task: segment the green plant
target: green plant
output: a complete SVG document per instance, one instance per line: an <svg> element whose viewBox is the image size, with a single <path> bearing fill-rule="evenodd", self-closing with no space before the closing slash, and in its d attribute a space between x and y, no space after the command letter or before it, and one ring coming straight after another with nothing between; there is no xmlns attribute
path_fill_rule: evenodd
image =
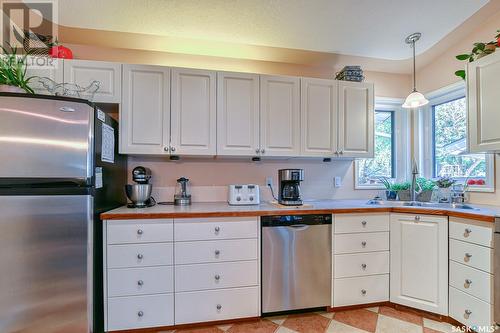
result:
<svg viewBox="0 0 500 333"><path fill-rule="evenodd" d="M387 177L380 177L379 179L382 184L383 184L387 191L388 190L393 190L393 185Z"/></svg>
<svg viewBox="0 0 500 333"><path fill-rule="evenodd" d="M428 179L421 177L419 178L417 178L416 182L421 191L433 191L436 186L435 182L429 179Z"/></svg>
<svg viewBox="0 0 500 333"><path fill-rule="evenodd" d="M398 191L409 190L411 186L412 185L408 182L403 182L399 183L396 183L392 184L392 190L394 191Z"/></svg>
<svg viewBox="0 0 500 333"><path fill-rule="evenodd" d="M440 177L439 179L435 181L435 185L440 188L448 188L452 186L452 185L456 183L456 180L453 179L449 177Z"/></svg>
<svg viewBox="0 0 500 333"><path fill-rule="evenodd" d="M26 54L18 56L15 48L10 47L10 52L2 47L3 54L0 57L0 84L20 87L28 93L34 93L33 89L27 85L32 78L33 77L27 77L26 74L27 68L26 64L28 55Z"/></svg>
<svg viewBox="0 0 500 333"><path fill-rule="evenodd" d="M473 43L473 47L470 53L462 54L456 56L456 59L462 61L467 61L471 62L484 56L493 53L497 47L500 47L500 30L497 30L497 34L494 41L486 42L487 43L479 42ZM465 80L466 76L465 70L456 70L455 75Z"/></svg>

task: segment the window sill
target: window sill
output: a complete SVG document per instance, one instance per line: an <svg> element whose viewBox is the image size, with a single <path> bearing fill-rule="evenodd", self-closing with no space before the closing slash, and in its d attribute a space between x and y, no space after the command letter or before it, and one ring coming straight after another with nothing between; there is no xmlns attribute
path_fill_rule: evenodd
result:
<svg viewBox="0 0 500 333"><path fill-rule="evenodd" d="M474 186L469 186L467 190L467 192L492 193L496 192L494 191L496 190L492 187Z"/></svg>
<svg viewBox="0 0 500 333"><path fill-rule="evenodd" d="M354 189L357 190L385 190L386 188L382 185L355 185Z"/></svg>

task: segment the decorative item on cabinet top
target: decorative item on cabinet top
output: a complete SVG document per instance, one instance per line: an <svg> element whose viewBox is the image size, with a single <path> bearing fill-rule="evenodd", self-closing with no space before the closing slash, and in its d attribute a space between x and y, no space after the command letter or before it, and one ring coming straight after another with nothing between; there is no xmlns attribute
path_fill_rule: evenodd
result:
<svg viewBox="0 0 500 333"><path fill-rule="evenodd" d="M85 87L81 87L80 85L73 83L58 83L51 79L47 77L34 77L49 93L58 96L64 96L71 97L80 98L88 100L92 102L97 91L100 89L101 83L100 81L95 80Z"/></svg>

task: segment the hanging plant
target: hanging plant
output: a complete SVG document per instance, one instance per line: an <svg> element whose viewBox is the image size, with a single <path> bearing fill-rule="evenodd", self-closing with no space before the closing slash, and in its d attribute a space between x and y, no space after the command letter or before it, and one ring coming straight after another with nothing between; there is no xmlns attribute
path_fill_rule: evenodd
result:
<svg viewBox="0 0 500 333"><path fill-rule="evenodd" d="M457 55L456 58L461 61L465 61L472 62L485 56L495 52L496 48L500 47L500 30L497 30L497 34L494 41L486 42L488 43L477 42L472 45L474 46L470 53ZM455 75L465 80L466 76L466 73L464 69L455 71Z"/></svg>

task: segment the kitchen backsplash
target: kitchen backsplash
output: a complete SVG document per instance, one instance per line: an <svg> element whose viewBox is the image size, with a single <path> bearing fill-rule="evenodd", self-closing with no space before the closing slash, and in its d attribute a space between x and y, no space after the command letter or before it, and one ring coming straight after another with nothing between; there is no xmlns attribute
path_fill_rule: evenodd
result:
<svg viewBox="0 0 500 333"><path fill-rule="evenodd" d="M193 201L200 202L227 201L227 184L245 184L249 183L260 185L261 201L268 201L272 198L269 190L265 185L266 177L272 177L275 190L277 192L277 178L279 169L288 168L302 168L305 172L305 180L301 185L304 200L313 199L368 199L381 192L374 190L354 190L354 161L339 161L325 162L315 159L268 160L257 162L251 162L248 158L242 159L210 159L186 158L179 161L171 161L164 157L148 157L131 156L128 158L129 178L131 183L130 173L133 168L140 165L150 168L152 172L153 195L157 201L172 201L177 179L183 176L190 179L190 185ZM342 185L339 189L334 187L334 179L337 176L342 178Z"/></svg>

